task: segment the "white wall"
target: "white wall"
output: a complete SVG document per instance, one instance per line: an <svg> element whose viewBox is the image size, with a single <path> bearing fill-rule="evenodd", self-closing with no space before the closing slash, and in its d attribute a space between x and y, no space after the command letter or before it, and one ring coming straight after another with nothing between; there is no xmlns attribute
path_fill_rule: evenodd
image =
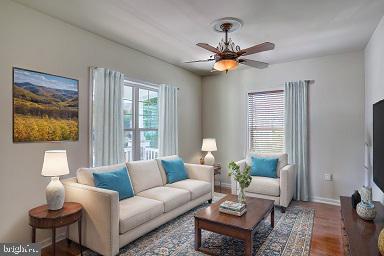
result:
<svg viewBox="0 0 384 256"><path fill-rule="evenodd" d="M273 65L264 70L249 69L230 72L226 75L203 77L203 137L215 137L217 141L218 151L214 153L216 160L226 167L229 161L243 159L246 145L246 92L251 91L261 91L282 88L285 81L298 80L312 80L316 81L310 86L310 110L310 179L311 195L314 199L337 200L340 195L349 195L362 184L363 176L364 124L364 60L363 51L303 60L288 63ZM331 182L322 180L324 173L332 173L335 180ZM229 182L225 171L221 177L223 181Z"/></svg>
<svg viewBox="0 0 384 256"><path fill-rule="evenodd" d="M376 102L380 100L384 99L384 16L375 31L366 47L365 52L365 121L366 137L369 138L371 144L372 144L373 132L373 110L372 105ZM379 200L384 202L384 195L380 189L372 182L374 200ZM372 177L372 170L370 170L370 177ZM371 149L371 157L372 155L372 146Z"/></svg>
<svg viewBox="0 0 384 256"><path fill-rule="evenodd" d="M67 149L71 174L79 167L88 165L88 73L89 66L107 67L121 71L131 78L156 83L165 83L174 85L179 87L180 103L179 148L181 156L190 162L198 162L202 137L201 110L201 78L189 72L154 58L104 39L83 30L74 27L13 2L6 0L1 0L0 5L0 183L0 203L1 207L0 230L0 242L25 242L30 241L30 229L28 225L28 209L45 202L44 191L49 179L40 176L44 151L50 149ZM36 70L68 77L79 79L80 95L80 138L78 142L56 143L27 143L13 144L12 139L12 66ZM38 240L45 239L44 233L38 232Z"/></svg>

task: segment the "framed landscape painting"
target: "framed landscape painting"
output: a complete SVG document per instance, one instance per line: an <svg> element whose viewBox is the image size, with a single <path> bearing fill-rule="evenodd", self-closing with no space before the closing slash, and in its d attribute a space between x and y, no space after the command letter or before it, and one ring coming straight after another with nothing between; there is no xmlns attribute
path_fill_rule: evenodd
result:
<svg viewBox="0 0 384 256"><path fill-rule="evenodd" d="M19 68L13 67L13 142L35 142L58 141L77 141L79 137L79 122L78 118L79 110L79 95L78 80L49 74Z"/></svg>

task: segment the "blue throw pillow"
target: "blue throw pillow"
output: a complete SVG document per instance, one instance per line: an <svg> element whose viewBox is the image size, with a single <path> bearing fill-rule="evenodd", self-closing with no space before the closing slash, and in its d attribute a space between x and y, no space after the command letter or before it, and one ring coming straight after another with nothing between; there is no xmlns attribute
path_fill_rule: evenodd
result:
<svg viewBox="0 0 384 256"><path fill-rule="evenodd" d="M166 173L167 178L167 182L168 184L187 179L188 178L186 170L184 164L183 160L180 158L176 158L178 159L170 160L161 160L163 166Z"/></svg>
<svg viewBox="0 0 384 256"><path fill-rule="evenodd" d="M252 157L251 176L260 176L264 177L277 178L277 170L278 158L255 157Z"/></svg>
<svg viewBox="0 0 384 256"><path fill-rule="evenodd" d="M128 175L127 169L128 168L124 167L123 168L113 171L109 172L97 173L93 173L94 180L95 184L96 187L106 189L117 191L119 194L119 200L122 200L128 198L133 197L134 195L129 176Z"/></svg>

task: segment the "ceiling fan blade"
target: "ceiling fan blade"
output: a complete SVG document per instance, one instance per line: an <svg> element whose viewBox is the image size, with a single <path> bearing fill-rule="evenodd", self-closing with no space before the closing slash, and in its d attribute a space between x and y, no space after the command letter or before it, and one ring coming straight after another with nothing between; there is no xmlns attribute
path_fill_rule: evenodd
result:
<svg viewBox="0 0 384 256"><path fill-rule="evenodd" d="M269 65L268 63L257 61L246 59L239 59L239 63L249 66L261 69L267 68Z"/></svg>
<svg viewBox="0 0 384 256"><path fill-rule="evenodd" d="M253 46L242 50L238 52L237 51L238 56L244 56L254 54L260 52L266 51L274 49L275 45L272 43L268 42L264 42L264 43Z"/></svg>
<svg viewBox="0 0 384 256"><path fill-rule="evenodd" d="M208 44L204 43L197 43L199 44L195 44L198 46L214 53L219 54L221 53L218 49Z"/></svg>
<svg viewBox="0 0 384 256"><path fill-rule="evenodd" d="M207 62L216 60L214 59L204 59L206 60L202 60L188 61L183 63L194 63Z"/></svg>

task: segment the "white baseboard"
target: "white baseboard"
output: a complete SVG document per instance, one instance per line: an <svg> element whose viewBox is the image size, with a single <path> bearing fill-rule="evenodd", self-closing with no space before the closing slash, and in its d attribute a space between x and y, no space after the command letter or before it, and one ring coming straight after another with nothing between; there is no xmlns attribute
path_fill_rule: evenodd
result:
<svg viewBox="0 0 384 256"><path fill-rule="evenodd" d="M340 200L336 199L320 197L312 197L311 196L310 201L313 202L328 204L333 205L340 206Z"/></svg>
<svg viewBox="0 0 384 256"><path fill-rule="evenodd" d="M231 184L227 183L221 183L221 186L225 188L231 188Z"/></svg>
<svg viewBox="0 0 384 256"><path fill-rule="evenodd" d="M312 202L314 202L328 204L333 205L340 206L340 201L337 199L328 198L322 197L311 197L310 200ZM231 184L229 183L222 183L221 185L222 187L231 189Z"/></svg>
<svg viewBox="0 0 384 256"><path fill-rule="evenodd" d="M44 248L50 246L52 243L52 238L50 237L48 238L43 240L39 242L41 246L41 248ZM66 232L61 232L56 234L56 243L62 240L66 239Z"/></svg>

